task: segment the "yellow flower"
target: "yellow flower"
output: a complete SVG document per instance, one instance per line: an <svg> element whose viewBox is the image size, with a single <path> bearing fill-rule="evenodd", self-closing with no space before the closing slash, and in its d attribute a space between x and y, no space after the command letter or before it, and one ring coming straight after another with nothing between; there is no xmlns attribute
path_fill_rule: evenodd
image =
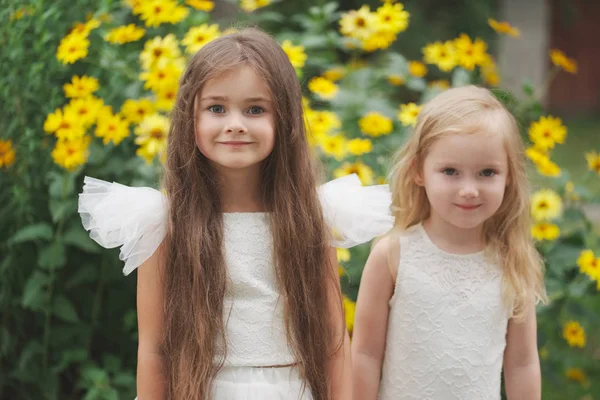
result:
<svg viewBox="0 0 600 400"><path fill-rule="evenodd" d="M98 121L95 132L95 136L103 139L103 144L106 145L111 141L116 145L117 145L130 134L129 127L129 122L118 115L112 114L112 111L104 114Z"/></svg>
<svg viewBox="0 0 600 400"><path fill-rule="evenodd" d="M548 156L541 157L537 162L535 162L538 173L544 176L553 177L557 177L561 175L561 170L559 166L551 160Z"/></svg>
<svg viewBox="0 0 600 400"><path fill-rule="evenodd" d="M405 78L401 75L390 75L387 77L387 81L392 85L396 86L400 86L404 84L405 82Z"/></svg>
<svg viewBox="0 0 600 400"><path fill-rule="evenodd" d="M345 248L337 248L337 259L338 263L346 262L350 261L351 256L349 250Z"/></svg>
<svg viewBox="0 0 600 400"><path fill-rule="evenodd" d="M423 106L415 105L417 104L410 102L412 103L404 104L400 105L400 110L398 114L398 118L404 126L415 126L419 114Z"/></svg>
<svg viewBox="0 0 600 400"><path fill-rule="evenodd" d="M15 152L12 146L12 142L9 140L0 140L0 168L4 167L8 167L14 163L15 157Z"/></svg>
<svg viewBox="0 0 600 400"><path fill-rule="evenodd" d="M382 176L378 176L376 179L376 184L378 185L382 185L387 184L387 182L386 177Z"/></svg>
<svg viewBox="0 0 600 400"><path fill-rule="evenodd" d="M436 42L429 44L422 49L424 56L424 61L429 64L437 65L439 69L445 72L449 72L456 66L458 61L454 42L450 41L443 42L436 41Z"/></svg>
<svg viewBox="0 0 600 400"><path fill-rule="evenodd" d="M304 67L307 56L304 50L304 46L294 46L290 40L286 40L282 42L281 46L284 51L288 57L291 63L294 68L302 68Z"/></svg>
<svg viewBox="0 0 600 400"><path fill-rule="evenodd" d="M450 82L447 80L436 80L432 81L427 85L431 88L436 88L442 90L446 90L450 88Z"/></svg>
<svg viewBox="0 0 600 400"><path fill-rule="evenodd" d="M364 139L356 138L358 139L353 139L347 142L347 148L350 153L356 156L359 156L371 152L373 148L372 143L369 139Z"/></svg>
<svg viewBox="0 0 600 400"><path fill-rule="evenodd" d="M149 40L145 43L143 51L140 54L140 62L144 70L148 70L150 69L181 57L181 53L178 42L174 34L169 34L162 38L157 36L151 40Z"/></svg>
<svg viewBox="0 0 600 400"><path fill-rule="evenodd" d="M140 79L145 82L144 89L149 89L158 92L167 87L177 84L181 75L184 71L172 62L162 67L157 67L146 72L142 72L140 75Z"/></svg>
<svg viewBox="0 0 600 400"><path fill-rule="evenodd" d="M371 12L369 6L365 5L358 10L352 10L346 13L343 13L339 21L340 27L340 31L343 35L360 39L366 39L370 37L375 30L378 22L375 14Z"/></svg>
<svg viewBox="0 0 600 400"><path fill-rule="evenodd" d="M219 27L217 24L207 25L209 24L202 24L202 25L190 28L182 41L182 44L186 45L186 52L190 54L194 54L199 50L206 44L220 36Z"/></svg>
<svg viewBox="0 0 600 400"><path fill-rule="evenodd" d="M89 96L84 98L78 98L72 99L70 103L65 106L64 111L65 116L71 113L77 116L77 124L81 125L85 129L89 128L93 124L95 123L99 112L103 105L103 100L93 96Z"/></svg>
<svg viewBox="0 0 600 400"><path fill-rule="evenodd" d="M156 93L157 95L156 105L157 109L164 111L171 111L175 103L178 91L178 84L174 84L163 87Z"/></svg>
<svg viewBox="0 0 600 400"><path fill-rule="evenodd" d="M472 71L475 66L483 64L486 60L487 52L486 54L487 45L484 41L478 38L473 42L469 36L463 33L458 38L454 40L455 47L459 65L468 70Z"/></svg>
<svg viewBox="0 0 600 400"><path fill-rule="evenodd" d="M356 162L354 163L345 163L343 164L333 172L334 177L337 178L352 174L357 174L361 181L363 185L372 185L373 181L374 172L369 166L360 162Z"/></svg>
<svg viewBox="0 0 600 400"><path fill-rule="evenodd" d="M208 12L212 11L214 8L214 2L210 0L186 0L185 3L198 10Z"/></svg>
<svg viewBox="0 0 600 400"><path fill-rule="evenodd" d="M344 136L340 134L332 136L325 136L319 139L319 143L321 148L326 155L334 157L338 160L342 160L346 154L346 140Z"/></svg>
<svg viewBox="0 0 600 400"><path fill-rule="evenodd" d="M585 383L586 379L585 373L580 369L578 368L570 368L565 371L565 376L569 379L573 381L577 382L581 384Z"/></svg>
<svg viewBox="0 0 600 400"><path fill-rule="evenodd" d="M249 13L261 8L265 7L271 4L271 0L241 0L240 2L240 6L244 11L249 12Z"/></svg>
<svg viewBox="0 0 600 400"><path fill-rule="evenodd" d="M594 251L587 249L581 252L577 260L578 265L581 273L586 273L590 270L596 269L596 264L599 264L599 259L595 257Z"/></svg>
<svg viewBox="0 0 600 400"><path fill-rule="evenodd" d="M351 300L345 296L343 296L343 306L345 317L346 326L348 331L350 335L352 335L354 324L356 304Z"/></svg>
<svg viewBox="0 0 600 400"><path fill-rule="evenodd" d="M69 33L70 34L79 35L83 37L87 37L92 30L100 26L101 22L96 19L91 19L84 23L79 22L74 25Z"/></svg>
<svg viewBox="0 0 600 400"><path fill-rule="evenodd" d="M64 64L71 64L78 60L87 56L90 42L85 36L74 34L69 34L62 39L57 50L56 56L59 61Z"/></svg>
<svg viewBox="0 0 600 400"><path fill-rule="evenodd" d="M105 35L104 39L110 43L117 44L123 44L136 41L142 38L145 33L145 29L138 27L134 24L130 24L128 25L122 26L112 29Z"/></svg>
<svg viewBox="0 0 600 400"><path fill-rule="evenodd" d="M531 214L536 221L543 221L555 219L561 215L562 211L562 201L559 195L554 191L550 189L541 189L533 194L531 200Z"/></svg>
<svg viewBox="0 0 600 400"><path fill-rule="evenodd" d="M381 49L387 49L396 39L396 35L392 32L379 29L373 32L368 38L362 39L361 43L362 49L368 52L372 52Z"/></svg>
<svg viewBox="0 0 600 400"><path fill-rule="evenodd" d="M342 67L333 67L323 73L323 77L332 81L337 81L344 77L346 72L344 68Z"/></svg>
<svg viewBox="0 0 600 400"><path fill-rule="evenodd" d="M358 123L361 131L364 134L376 137L390 134L393 129L393 124L391 119L379 113L375 112L369 112L361 118Z"/></svg>
<svg viewBox="0 0 600 400"><path fill-rule="evenodd" d="M82 136L73 140L61 140L57 141L56 145L51 154L53 159L56 164L67 170L72 171L86 162L89 155L88 149L90 141L90 137L86 136Z"/></svg>
<svg viewBox="0 0 600 400"><path fill-rule="evenodd" d="M86 97L90 95L94 92L99 89L99 83L97 79L93 77L83 76L81 77L74 75L71 82L63 85L64 92L66 97L71 98Z"/></svg>
<svg viewBox="0 0 600 400"><path fill-rule="evenodd" d="M25 16L30 16L34 14L35 13L35 9L33 7L29 6L28 7L20 8L9 16L10 20L19 20Z"/></svg>
<svg viewBox="0 0 600 400"><path fill-rule="evenodd" d="M545 151L554 147L555 143L563 144L567 133L566 127L562 125L561 119L550 116L542 116L539 120L532 123L529 129L529 138L535 145L538 148Z"/></svg>
<svg viewBox="0 0 600 400"><path fill-rule="evenodd" d="M127 99L123 104L121 108L120 113L128 122L133 123L140 123L145 117L154 113L155 111L154 107L151 101L147 99L141 99L137 100Z"/></svg>
<svg viewBox="0 0 600 400"><path fill-rule="evenodd" d="M546 360L547 359L549 355L549 351L548 351L547 347L543 346L545 347L540 348L539 353L540 358L544 360Z"/></svg>
<svg viewBox="0 0 600 400"><path fill-rule="evenodd" d="M497 71L497 66L495 62L491 56L486 55L486 59L481 66L481 73L484 80L488 85L493 86L498 86L500 83L500 79L499 75Z"/></svg>
<svg viewBox="0 0 600 400"><path fill-rule="evenodd" d="M55 112L48 115L44 124L44 130L48 133L54 133L59 139L66 140L72 140L81 138L85 133L84 128L78 116L73 109L64 112L60 109L56 109Z"/></svg>
<svg viewBox="0 0 600 400"><path fill-rule="evenodd" d="M595 172L600 175L600 155L597 151L593 150L595 151L587 152L585 155L586 160L588 165L588 167L591 171Z"/></svg>
<svg viewBox="0 0 600 400"><path fill-rule="evenodd" d="M135 130L136 137L135 142L139 147L136 153L139 156L145 159L147 163L151 163L154 158L162 154L166 148L167 139L170 123L167 117L158 114L154 114L145 118L139 126Z"/></svg>
<svg viewBox="0 0 600 400"><path fill-rule="evenodd" d="M409 73L412 75L418 78L424 77L427 73L428 71L426 66L422 62L416 61L411 61L408 63Z"/></svg>
<svg viewBox="0 0 600 400"><path fill-rule="evenodd" d="M539 222L532 226L531 232L534 238L539 241L546 240L550 241L554 240L558 238L560 234L560 230L558 226L554 224L543 222Z"/></svg>
<svg viewBox="0 0 600 400"><path fill-rule="evenodd" d="M498 33L505 34L510 35L508 36L516 37L520 36L520 30L517 28L512 26L507 22L504 21L502 22L497 21L489 17L488 23L491 28Z"/></svg>
<svg viewBox="0 0 600 400"><path fill-rule="evenodd" d="M131 8L134 15L138 15L141 14L142 3L143 4L145 0L124 0L124 2L127 6Z"/></svg>
<svg viewBox="0 0 600 400"><path fill-rule="evenodd" d="M553 64L568 72L572 74L576 74L578 69L577 62L573 59L569 58L561 51L557 49L551 49L550 54L551 60Z"/></svg>
<svg viewBox="0 0 600 400"><path fill-rule="evenodd" d="M315 77L310 80L308 84L308 89L319 96L324 99L330 100L334 98L337 94L339 90L338 86L330 80L323 77Z"/></svg>
<svg viewBox="0 0 600 400"><path fill-rule="evenodd" d="M157 27L164 23L175 23L187 16L188 10L184 7L179 7L176 1L172 0L146 0L141 2L139 8L140 14L140 18L144 21L146 26L151 27ZM185 10L185 15L183 10Z"/></svg>
<svg viewBox="0 0 600 400"><path fill-rule="evenodd" d="M578 347L582 348L585 346L586 340L585 332L582 326L576 321L570 321L564 326L563 335L564 339L568 342L569 346L574 347Z"/></svg>
<svg viewBox="0 0 600 400"><path fill-rule="evenodd" d="M408 26L410 14L404 10L403 4L399 3L391 4L392 3L387 3L377 9L375 14L378 21L377 28L380 30L387 31L396 34L406 30Z"/></svg>
<svg viewBox="0 0 600 400"><path fill-rule="evenodd" d="M335 112L327 111L317 111L308 109L305 114L308 127L308 130L317 136L327 134L336 129L341 128L341 122L339 118Z"/></svg>

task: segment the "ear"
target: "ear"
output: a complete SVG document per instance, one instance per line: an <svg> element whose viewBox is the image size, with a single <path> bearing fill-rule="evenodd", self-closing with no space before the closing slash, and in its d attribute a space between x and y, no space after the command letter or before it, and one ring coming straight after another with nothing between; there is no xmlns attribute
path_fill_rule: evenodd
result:
<svg viewBox="0 0 600 400"><path fill-rule="evenodd" d="M423 175L421 169L420 167L419 169L419 164L415 158L411 162L411 167L410 171L411 171L412 178L416 185L420 186L424 186L424 182Z"/></svg>

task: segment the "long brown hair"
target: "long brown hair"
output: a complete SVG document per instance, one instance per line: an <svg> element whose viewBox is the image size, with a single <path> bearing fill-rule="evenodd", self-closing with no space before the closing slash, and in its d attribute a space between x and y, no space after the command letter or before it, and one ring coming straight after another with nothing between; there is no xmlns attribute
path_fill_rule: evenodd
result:
<svg viewBox="0 0 600 400"><path fill-rule="evenodd" d="M447 90L426 103L419 114L414 132L397 154L389 178L392 195L392 212L395 218L395 232L403 230L428 218L430 214L430 206L424 188L415 184L414 177L426 157L431 146L442 136L452 134L488 134L501 135L508 158L508 182L501 206L492 217L484 223L485 243L490 253L499 260L504 272L503 290L505 303L513 310L513 317L521 320L530 306L539 300L546 301L546 295L543 279L543 265L540 255L536 250L530 232L531 223L529 211L530 191L526 170L523 146L516 120L501 102L487 89L474 86L466 86Z"/></svg>
<svg viewBox="0 0 600 400"><path fill-rule="evenodd" d="M250 66L267 83L275 109L276 138L274 148L261 167L261 191L265 207L269 212L274 245L273 258L284 306L288 340L306 386L310 389L315 400L330 399L326 368L328 358L334 348L332 317L328 307L330 282L337 279L328 265L328 236L316 190L317 180L305 133L301 100L301 89L294 70L282 48L268 34L256 29L245 29L237 33L226 35L207 44L192 57L182 78L169 133L164 185L170 204L166 249L164 354L169 398L178 400L209 399L213 380L225 360L215 360L217 343L226 343L223 316L223 300L227 285L226 266L222 249L223 229L222 207L217 188L218 177L204 155L198 150L194 138L194 102L205 83L242 66Z"/></svg>

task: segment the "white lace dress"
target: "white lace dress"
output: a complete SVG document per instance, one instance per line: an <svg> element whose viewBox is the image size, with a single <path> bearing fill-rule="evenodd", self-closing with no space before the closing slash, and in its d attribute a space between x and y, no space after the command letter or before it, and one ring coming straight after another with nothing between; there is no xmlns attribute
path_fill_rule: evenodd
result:
<svg viewBox="0 0 600 400"><path fill-rule="evenodd" d="M450 254L439 249L429 238L422 225L418 224L407 230L400 238L400 261L394 294L390 302L387 339L378 400L473 400L477 399L500 400L501 373L507 325L509 313L503 302L501 292L502 272L496 264L489 262L482 252L465 255Z"/></svg>
<svg viewBox="0 0 600 400"><path fill-rule="evenodd" d="M225 213L223 246L229 282L224 301L224 319L226 328L227 354L224 367L216 378L212 400L312 400L310 389L303 390L303 381L295 367L264 368L271 366L292 365L295 361L287 341L283 313L283 300L280 296L272 255L272 238L268 213ZM165 236L166 199L159 191L149 188L135 188L86 177L83 193L79 196L79 210L83 224L93 239L106 248L121 246L120 258L125 262L124 273L129 274L153 254ZM349 247L365 242L388 231L394 222L388 210L392 199L386 186L362 187L357 176L353 175L332 181L322 186L319 191L325 219L335 234L331 246Z"/></svg>

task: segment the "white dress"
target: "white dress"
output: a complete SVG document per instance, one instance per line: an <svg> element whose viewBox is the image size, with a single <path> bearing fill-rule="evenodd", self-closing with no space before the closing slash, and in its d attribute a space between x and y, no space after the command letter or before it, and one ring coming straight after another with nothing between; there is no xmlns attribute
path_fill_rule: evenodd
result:
<svg viewBox="0 0 600 400"><path fill-rule="evenodd" d="M224 235L223 246L229 282L224 301L225 336L227 341L227 354L224 367L215 379L212 399L217 400L311 400L312 396L308 388L303 389L303 381L295 366L271 368L264 367L295 364L295 360L287 341L283 313L283 302L280 295L272 258L272 239L268 213L224 213ZM105 248L121 246L120 258L125 261L124 273L129 274L153 254L165 237L166 198L159 191L148 188L135 188L86 177L83 191L79 199L79 210L84 227L90 231L90 236ZM388 231L394 223L389 210L391 199L387 186L362 187L356 174L329 182L319 188L319 193L325 219L334 234L332 246L349 247L365 242Z"/></svg>
<svg viewBox="0 0 600 400"><path fill-rule="evenodd" d="M439 249L430 239L420 223L406 230L400 237L400 260L394 293L390 305L386 346L378 400L473 400L477 399L500 400L501 371L509 313L502 299L502 272L499 266L489 261L483 252L464 255L450 254Z"/></svg>

